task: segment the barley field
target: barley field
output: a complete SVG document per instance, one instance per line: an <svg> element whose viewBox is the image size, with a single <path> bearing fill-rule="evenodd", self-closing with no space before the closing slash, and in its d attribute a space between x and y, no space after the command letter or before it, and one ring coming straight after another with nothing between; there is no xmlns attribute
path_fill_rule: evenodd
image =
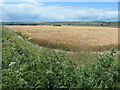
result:
<svg viewBox="0 0 120 90"><path fill-rule="evenodd" d="M118 44L118 28L106 27L98 27L82 26L4 26L11 29L17 32L21 33L26 36L31 38L33 40L38 44L42 45L43 43L43 46L47 44L61 44L71 48L76 47L78 50L78 48L82 49L91 48L103 49L107 48L116 47Z"/></svg>

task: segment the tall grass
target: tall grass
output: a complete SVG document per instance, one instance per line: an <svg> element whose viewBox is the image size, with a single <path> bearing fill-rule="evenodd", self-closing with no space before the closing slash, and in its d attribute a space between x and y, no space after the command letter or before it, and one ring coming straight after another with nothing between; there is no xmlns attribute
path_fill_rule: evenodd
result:
<svg viewBox="0 0 120 90"><path fill-rule="evenodd" d="M0 82L1 84L2 82L2 26L0 24ZM0 90L2 87L2 85L0 84Z"/></svg>

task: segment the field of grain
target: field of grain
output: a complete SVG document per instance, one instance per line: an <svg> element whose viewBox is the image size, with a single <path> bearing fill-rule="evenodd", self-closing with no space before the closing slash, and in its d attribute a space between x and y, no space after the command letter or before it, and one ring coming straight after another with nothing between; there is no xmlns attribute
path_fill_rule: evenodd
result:
<svg viewBox="0 0 120 90"><path fill-rule="evenodd" d="M103 47L107 48L108 46L108 48L113 47L118 45L118 28L104 27L96 27L80 26L4 26L6 27L18 32L19 32L29 37L30 37L38 43L38 44L45 43L61 44L72 47L77 47L83 49L83 48L92 47L96 47L94 48L98 47L102 48Z"/></svg>

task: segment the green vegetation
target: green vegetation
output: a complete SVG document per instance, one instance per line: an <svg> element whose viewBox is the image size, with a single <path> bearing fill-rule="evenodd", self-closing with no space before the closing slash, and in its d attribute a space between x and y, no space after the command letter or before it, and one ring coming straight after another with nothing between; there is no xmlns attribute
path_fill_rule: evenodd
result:
<svg viewBox="0 0 120 90"><path fill-rule="evenodd" d="M81 65L74 62L71 57L67 56L66 53L60 52L55 52L54 50L45 48L40 48L31 43L28 39L13 31L9 29L3 27L2 32L2 69L3 67L2 74L3 75L2 86L4 88L54 88L115 88L120 88L120 78L118 77L120 73L120 67L117 65L116 60L117 60L115 56L114 57L115 50L113 49L109 52L101 54L99 54L98 58L96 57L97 60L93 62L86 63ZM81 60L90 59L90 57L86 56L84 56L84 54L85 53L77 55L80 57L76 57L76 59Z"/></svg>
<svg viewBox="0 0 120 90"><path fill-rule="evenodd" d="M2 22L2 25L36 25L34 26L38 25L43 26L43 25L52 26L98 26L96 27L100 26L105 27L103 26L107 27L105 26L110 27L114 27L118 28L118 21L105 22L101 21L95 21L91 22Z"/></svg>
<svg viewBox="0 0 120 90"><path fill-rule="evenodd" d="M2 26L0 24L0 82L1 84L2 82ZM2 85L0 84L0 90L2 87Z"/></svg>

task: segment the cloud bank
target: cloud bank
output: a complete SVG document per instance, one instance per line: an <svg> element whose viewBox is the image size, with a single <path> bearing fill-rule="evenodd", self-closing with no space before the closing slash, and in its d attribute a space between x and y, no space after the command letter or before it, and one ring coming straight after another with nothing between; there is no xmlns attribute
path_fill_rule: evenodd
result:
<svg viewBox="0 0 120 90"><path fill-rule="evenodd" d="M27 22L41 22L46 21L44 22L51 21L110 21L117 20L118 16L118 11L113 10L108 8L100 9L102 8L96 8L80 7L75 7L77 8L70 6L54 5L55 6L50 5L52 6L45 6L41 3L35 2L35 0L30 0L33 2L29 3L25 3L9 4L5 4L0 6L1 9L2 7L2 21L8 21L12 22L10 21Z"/></svg>

